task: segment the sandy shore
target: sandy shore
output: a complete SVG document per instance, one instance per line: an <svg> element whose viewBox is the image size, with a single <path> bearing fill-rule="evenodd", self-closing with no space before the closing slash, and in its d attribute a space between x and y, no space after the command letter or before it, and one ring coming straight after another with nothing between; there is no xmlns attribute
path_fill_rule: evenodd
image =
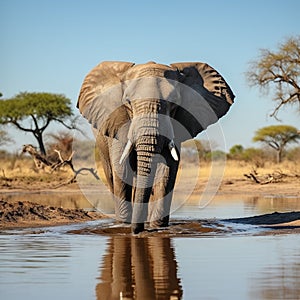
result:
<svg viewBox="0 0 300 300"><path fill-rule="evenodd" d="M275 183L265 184L257 184L248 180L224 180L221 185L218 194L229 195L241 194L246 195L255 195L260 196L273 195L279 197L295 197L300 198L300 178L291 179L284 181Z"/></svg>

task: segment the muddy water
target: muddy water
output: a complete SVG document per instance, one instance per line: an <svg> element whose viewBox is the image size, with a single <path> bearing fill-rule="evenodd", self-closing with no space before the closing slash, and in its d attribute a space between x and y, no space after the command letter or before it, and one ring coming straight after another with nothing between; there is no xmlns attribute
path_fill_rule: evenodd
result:
<svg viewBox="0 0 300 300"><path fill-rule="evenodd" d="M128 228L118 227L111 219L69 226L4 231L0 232L0 299L300 299L300 235L291 233L287 234L275 234L274 229L260 228L251 225L225 224L217 219L245 217L280 211L300 211L300 200L291 198L252 198L216 199L203 209L193 206L184 206L173 215L185 221L172 223L172 230L188 230L192 219L218 218L211 221L202 222L202 227L210 229L196 235L176 235L169 237L156 232L140 237L132 237L128 232Z"/></svg>

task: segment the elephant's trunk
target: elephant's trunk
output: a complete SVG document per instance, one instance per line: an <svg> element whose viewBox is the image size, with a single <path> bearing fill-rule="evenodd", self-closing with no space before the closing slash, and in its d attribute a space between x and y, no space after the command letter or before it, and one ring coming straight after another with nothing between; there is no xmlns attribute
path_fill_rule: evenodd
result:
<svg viewBox="0 0 300 300"><path fill-rule="evenodd" d="M133 233L138 233L144 230L144 223L147 219L149 198L150 198L156 170L158 161L158 150L157 152L159 137L153 136L141 136L137 141L135 146L137 154L137 176L136 189L133 210L132 223L132 227Z"/></svg>
<svg viewBox="0 0 300 300"><path fill-rule="evenodd" d="M144 230L144 223L147 219L148 213L148 205L151 194L158 162L164 149L169 148L171 154L175 160L178 160L173 140L174 134L166 103L157 99L149 99L143 100L133 101L132 106L133 116L130 128L128 134L128 142L121 157L120 162L122 163L130 150L134 147L137 154L137 176L132 219L132 227L134 234Z"/></svg>

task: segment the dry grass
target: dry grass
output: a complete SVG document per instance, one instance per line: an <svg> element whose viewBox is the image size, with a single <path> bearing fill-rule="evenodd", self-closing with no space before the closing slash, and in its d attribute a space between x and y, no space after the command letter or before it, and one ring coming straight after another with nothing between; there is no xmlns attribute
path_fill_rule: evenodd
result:
<svg viewBox="0 0 300 300"><path fill-rule="evenodd" d="M51 174L51 168L49 167L44 168L46 169L42 169L38 170L35 166L32 160L23 159L25 160L19 160L15 163L12 163L12 162L8 160L0 161L1 166L0 169L0 176L15 177L26 176L41 177L46 174ZM69 173L71 174L73 172L68 172L68 167L64 168L59 171L65 173Z"/></svg>
<svg viewBox="0 0 300 300"><path fill-rule="evenodd" d="M210 162L200 162L200 169L198 165L190 163L182 162L180 166L177 178L177 182L181 182L181 183L185 189L185 185L194 185L196 190L201 190L201 185L205 184L208 180L213 180L213 179L227 183L241 181L250 181L243 175L255 172L260 175L278 173L287 175L291 177L300 174L300 166L292 162L286 161L280 164L270 163L266 162L264 168L256 168L253 164L236 161L228 160L224 163L220 162L208 163ZM42 185L47 183L49 186L64 182L73 177L73 173L68 166L65 167L58 171L51 173L49 169L41 170L37 170L32 159L26 157L14 159L14 158L0 160L0 187L9 187L11 181L23 183L25 189L28 184ZM98 173L103 181L104 176L102 171L98 169ZM11 188L15 185L11 184Z"/></svg>
<svg viewBox="0 0 300 300"><path fill-rule="evenodd" d="M50 168L42 169L38 170L31 159L24 158L0 159L0 188L9 188L20 187L24 189L28 188L28 189L46 185L47 186L51 186L58 182L61 182L72 176L72 171L67 167L62 169L58 172L51 172Z"/></svg>
<svg viewBox="0 0 300 300"><path fill-rule="evenodd" d="M218 162L213 165L210 163L200 163L200 170L194 164L182 164L178 176L177 183L176 199L186 199L188 203L199 202L199 196L207 197L204 195L216 195L219 197L231 198L229 195L246 195L255 194L270 195L276 193L276 195L285 195L300 196L300 167L290 162L284 162L280 164L266 163L264 168L256 168L251 164L243 162L229 160L224 164ZM282 178L269 184L261 185L245 177L244 174L254 173L260 176L271 174L282 174ZM193 192L189 195L189 191Z"/></svg>
<svg viewBox="0 0 300 300"><path fill-rule="evenodd" d="M213 172L220 175L223 173L223 180L235 180L244 179L244 174L248 174L250 172L256 172L262 175L269 174L277 172L289 175L293 175L300 174L300 166L292 162L287 161L280 164L270 163L267 162L263 168L256 168L253 164L239 161L228 160L224 163L215 162L213 166L211 163L207 162L200 163L200 171L195 165L191 164L184 164L182 168L181 172L184 171L188 177L197 176L198 172L199 172L201 178L206 179L210 176Z"/></svg>

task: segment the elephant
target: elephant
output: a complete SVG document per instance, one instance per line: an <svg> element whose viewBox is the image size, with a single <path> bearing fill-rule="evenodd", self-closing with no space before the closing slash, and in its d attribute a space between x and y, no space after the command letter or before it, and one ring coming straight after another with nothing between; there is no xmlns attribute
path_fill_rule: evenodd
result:
<svg viewBox="0 0 300 300"><path fill-rule="evenodd" d="M131 223L132 233L137 234L145 230L145 223L152 227L168 227L172 196L180 158L181 143L186 140L194 138L202 131L225 115L234 101L235 96L226 81L216 70L206 63L196 62L173 63L169 65L160 64L152 61L142 64L118 61L104 61L99 64L87 74L82 84L77 103L80 112L90 123L97 132L96 144L106 179L107 185L112 193L115 203L115 215L118 222Z"/></svg>

